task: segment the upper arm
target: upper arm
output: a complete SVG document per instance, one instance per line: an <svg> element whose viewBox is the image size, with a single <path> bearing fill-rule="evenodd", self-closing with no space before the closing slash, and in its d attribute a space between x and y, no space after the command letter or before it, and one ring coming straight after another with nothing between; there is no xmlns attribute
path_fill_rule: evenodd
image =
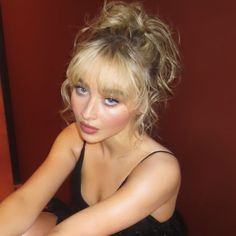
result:
<svg viewBox="0 0 236 236"><path fill-rule="evenodd" d="M23 233L32 224L43 208L54 194L63 181L75 165L75 161L74 146L77 141L77 152L81 143L82 148L82 142L76 138L76 132L75 125L71 125L62 131L56 139L48 156L41 166L36 171L23 186L5 199L0 205L0 235L18 235ZM14 227L11 227L12 220L14 217Z"/></svg>
<svg viewBox="0 0 236 236"><path fill-rule="evenodd" d="M110 235L134 224L152 213L153 211L161 206L173 196L178 190L180 182L180 172L178 163L174 157L161 157L153 155L153 157L149 158L139 165L132 173L125 184L115 193L107 199L99 203L85 209L74 215L58 226L55 232L58 230L58 235L66 233L66 235L97 235L95 236L104 235Z"/></svg>
<svg viewBox="0 0 236 236"><path fill-rule="evenodd" d="M79 136L76 133L75 125L72 124L64 129L57 137L53 144L51 149L46 159L29 179L17 192L18 196L21 196L23 200L27 201L27 204L32 204L36 211L41 210L55 193L59 187L74 167L76 160L75 158L74 147L77 141L77 146L82 146L82 143L76 135Z"/></svg>

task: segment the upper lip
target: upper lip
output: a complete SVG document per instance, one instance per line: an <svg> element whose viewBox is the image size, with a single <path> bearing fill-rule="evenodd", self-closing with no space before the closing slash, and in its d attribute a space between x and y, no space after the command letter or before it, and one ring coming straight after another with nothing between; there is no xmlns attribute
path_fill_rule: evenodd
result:
<svg viewBox="0 0 236 236"><path fill-rule="evenodd" d="M86 128L94 129L98 130L99 129L86 123L82 121L81 122L80 121L81 125L88 127Z"/></svg>

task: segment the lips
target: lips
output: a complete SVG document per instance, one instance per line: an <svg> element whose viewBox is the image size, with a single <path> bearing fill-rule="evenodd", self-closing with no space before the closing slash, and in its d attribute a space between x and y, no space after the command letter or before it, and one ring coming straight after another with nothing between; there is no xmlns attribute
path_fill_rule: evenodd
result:
<svg viewBox="0 0 236 236"><path fill-rule="evenodd" d="M80 122L80 128L82 131L83 132L87 134L94 134L99 130L97 128L87 124L83 122Z"/></svg>

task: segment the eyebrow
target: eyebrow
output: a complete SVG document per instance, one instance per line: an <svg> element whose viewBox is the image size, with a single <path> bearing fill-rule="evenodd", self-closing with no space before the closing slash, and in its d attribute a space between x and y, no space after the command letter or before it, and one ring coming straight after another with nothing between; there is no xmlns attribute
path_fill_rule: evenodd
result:
<svg viewBox="0 0 236 236"><path fill-rule="evenodd" d="M103 88L101 92L106 95L119 96L119 97L122 96L124 97L125 95L123 91L117 89ZM89 85L80 78L78 81L78 83L79 83L87 88L89 88Z"/></svg>
<svg viewBox="0 0 236 236"><path fill-rule="evenodd" d="M124 96L124 94L121 90L113 89L109 89L105 88L105 90L104 88L102 92L107 95L122 96Z"/></svg>
<svg viewBox="0 0 236 236"><path fill-rule="evenodd" d="M80 78L79 77L78 83L79 83L84 86L88 88L90 86Z"/></svg>

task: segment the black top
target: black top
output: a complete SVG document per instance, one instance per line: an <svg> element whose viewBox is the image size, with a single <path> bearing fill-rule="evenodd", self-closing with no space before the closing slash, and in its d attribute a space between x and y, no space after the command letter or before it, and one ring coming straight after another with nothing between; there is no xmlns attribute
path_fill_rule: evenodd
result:
<svg viewBox="0 0 236 236"><path fill-rule="evenodd" d="M135 235L146 236L182 236L186 235L185 227L183 223L182 218L179 213L175 211L171 218L168 221L161 223L154 218L150 215L140 221L134 225L113 235L114 236L118 235L125 236L131 236ZM73 214L90 206L86 203L81 194L81 170L84 158L85 150L85 143L84 143L79 159L74 169L72 177L72 192ZM162 150L160 151L155 151L146 156L141 162L143 161L155 153L163 152L173 154L167 151ZM125 180L121 186L124 184Z"/></svg>

